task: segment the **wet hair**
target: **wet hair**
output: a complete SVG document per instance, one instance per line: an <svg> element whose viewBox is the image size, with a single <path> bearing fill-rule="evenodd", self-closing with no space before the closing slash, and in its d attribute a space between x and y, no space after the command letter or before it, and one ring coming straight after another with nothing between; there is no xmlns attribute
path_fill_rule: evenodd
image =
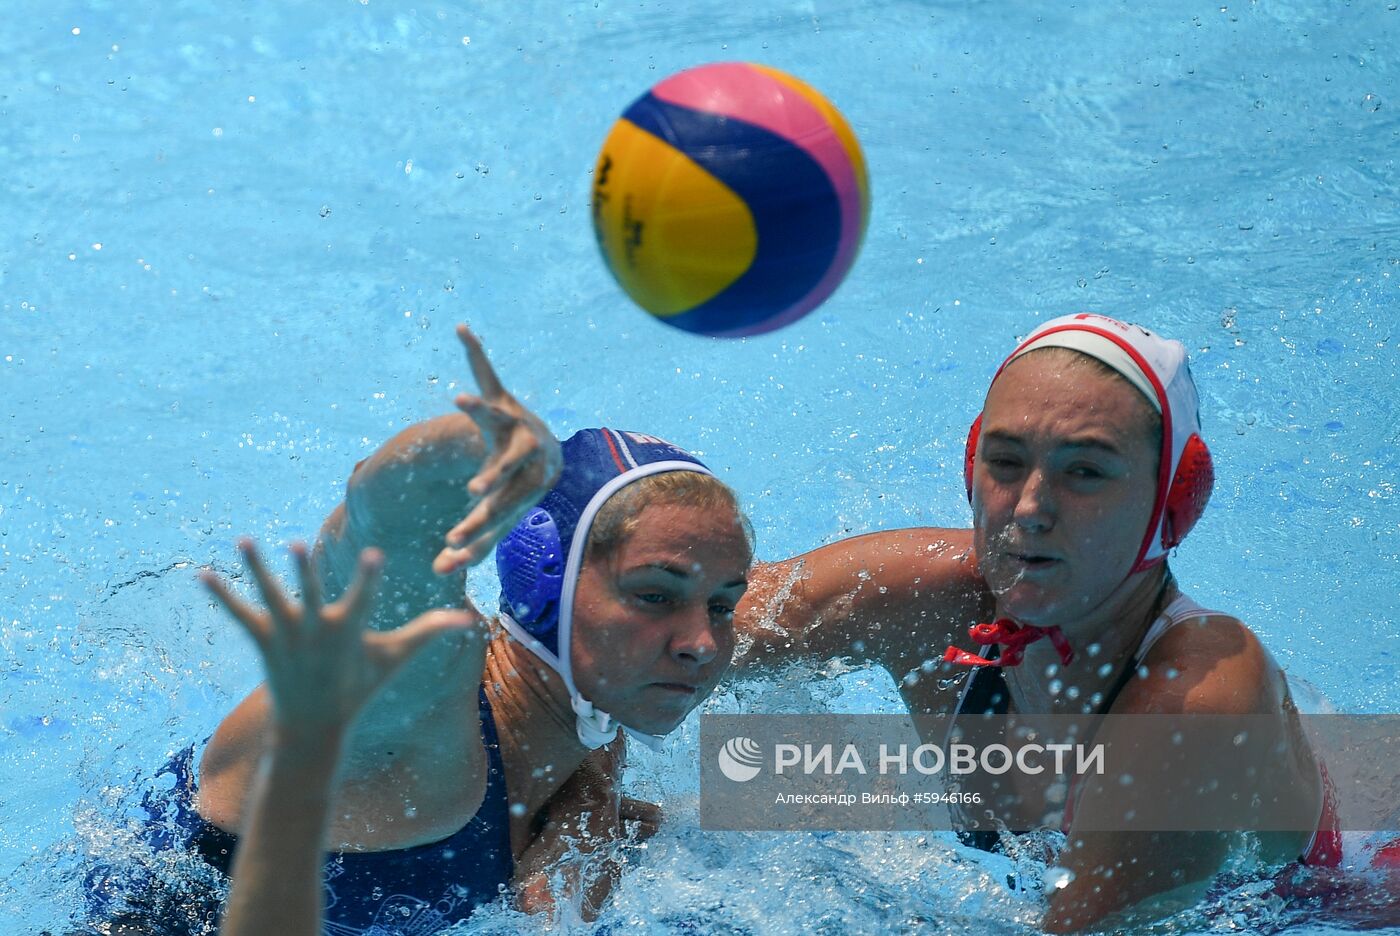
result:
<svg viewBox="0 0 1400 936"><path fill-rule="evenodd" d="M1046 354L1044 359L1048 364L1067 370L1078 369L1099 375L1112 377L1130 389L1138 404L1144 426L1156 457L1160 460L1161 454L1163 426L1161 415L1151 401L1145 398L1140 390L1115 369L1097 358L1074 349L1056 346L1034 348L1015 360Z"/></svg>
<svg viewBox="0 0 1400 936"><path fill-rule="evenodd" d="M727 485L712 476L693 471L667 471L644 477L628 485L607 501L595 517L589 535L586 554L588 562L607 558L637 529L643 509L652 504L672 504L697 508L707 511L723 511L735 517L743 532L748 552L748 562L752 561L755 540L752 525L741 509L736 495Z"/></svg>

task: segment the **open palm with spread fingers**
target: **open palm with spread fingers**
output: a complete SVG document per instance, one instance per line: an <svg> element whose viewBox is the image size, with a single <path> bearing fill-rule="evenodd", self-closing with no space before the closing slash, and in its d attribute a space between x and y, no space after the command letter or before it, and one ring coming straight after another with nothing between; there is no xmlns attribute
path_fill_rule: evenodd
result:
<svg viewBox="0 0 1400 936"><path fill-rule="evenodd" d="M503 533L509 530L546 493L558 477L562 464L561 446L542 421L505 390L475 335L464 325L458 325L457 334L464 347L481 395L459 394L454 403L476 423L487 446L485 459L466 487L473 503L468 515L446 534L446 546L434 560L433 570L441 575L483 560Z"/></svg>
<svg viewBox="0 0 1400 936"><path fill-rule="evenodd" d="M211 571L201 574L202 581L256 643L264 662L277 726L296 733L343 733L363 706L402 665L433 638L451 630L483 642L487 639L484 619L474 608L432 610L393 631L377 632L366 628L377 594L384 559L376 548L362 551L354 579L341 600L323 604L318 577L304 543L291 546L301 588L301 602L291 599L269 571L251 542L243 540L238 547L256 583L264 608L257 608L235 595L224 581Z"/></svg>

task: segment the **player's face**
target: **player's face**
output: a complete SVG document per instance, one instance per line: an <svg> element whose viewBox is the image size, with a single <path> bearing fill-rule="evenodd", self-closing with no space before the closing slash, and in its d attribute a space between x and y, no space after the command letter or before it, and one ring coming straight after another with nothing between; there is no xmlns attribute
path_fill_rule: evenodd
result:
<svg viewBox="0 0 1400 936"><path fill-rule="evenodd" d="M732 614L747 586L750 549L739 519L734 513L665 502L646 505L633 532L605 558L584 563L576 593L571 661L578 690L599 708L638 731L662 735L672 729L712 691L731 661L735 642Z"/></svg>
<svg viewBox="0 0 1400 936"><path fill-rule="evenodd" d="M1089 367L1064 365L1062 357L1032 353L1009 364L990 390L984 410L973 480L974 541L980 567L998 603L998 613L1028 624L1074 629L1075 622L1103 603L1128 580L1152 512L1157 482L1158 446L1148 429L1154 417L1151 405L1125 380Z"/></svg>

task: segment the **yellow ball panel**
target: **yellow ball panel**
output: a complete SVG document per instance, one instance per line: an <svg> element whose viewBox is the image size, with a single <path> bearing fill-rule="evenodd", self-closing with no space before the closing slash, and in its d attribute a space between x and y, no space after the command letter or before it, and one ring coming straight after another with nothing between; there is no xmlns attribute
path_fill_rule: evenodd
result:
<svg viewBox="0 0 1400 936"><path fill-rule="evenodd" d="M736 193L670 145L622 118L615 124L604 143L594 175L593 216L595 230L608 265L624 290L647 311L662 317L680 314L717 296L747 270L757 252L757 231L751 212Z"/></svg>

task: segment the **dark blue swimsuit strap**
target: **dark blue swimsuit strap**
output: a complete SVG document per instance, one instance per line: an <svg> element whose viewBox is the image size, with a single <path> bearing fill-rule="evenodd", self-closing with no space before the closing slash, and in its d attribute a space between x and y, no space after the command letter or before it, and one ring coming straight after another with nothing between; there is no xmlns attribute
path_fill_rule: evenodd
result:
<svg viewBox="0 0 1400 936"><path fill-rule="evenodd" d="M487 759L486 789L478 811L460 830L437 842L386 851L329 853L325 865L326 933L342 936L387 932L435 933L467 918L477 906L494 901L511 882L514 870L509 799L497 727L484 688L479 691L481 735ZM195 746L188 747L175 756L156 776L170 775L173 784L159 783L143 803L149 817L144 836L153 849L187 848L226 875L230 871L238 838L203 819L194 807L197 792ZM132 877L124 890L149 890L161 883ZM155 932L183 932L167 920L152 922ZM89 905L100 911L114 902L96 893Z"/></svg>
<svg viewBox="0 0 1400 936"><path fill-rule="evenodd" d="M504 763L501 754L498 733L490 703L483 685L479 690L480 721L483 743L487 756L487 788L476 816L494 829L504 829L504 842L510 846L510 808ZM512 872L514 865L513 850L507 847Z"/></svg>

